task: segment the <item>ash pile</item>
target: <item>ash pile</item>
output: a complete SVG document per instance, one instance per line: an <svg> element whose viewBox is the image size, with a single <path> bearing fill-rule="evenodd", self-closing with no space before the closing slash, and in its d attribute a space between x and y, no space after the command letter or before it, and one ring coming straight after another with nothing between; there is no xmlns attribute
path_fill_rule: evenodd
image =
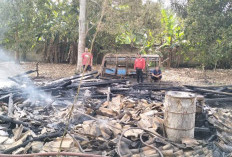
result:
<svg viewBox="0 0 232 157"><path fill-rule="evenodd" d="M223 98L228 100L228 95L232 94L230 86L208 88L188 86L175 86L171 83L147 84L137 84L133 85L129 80L123 79L116 79L98 78L94 75L98 73L94 71L83 75L78 75L53 81L37 81L32 85L25 82L22 75L12 78L18 85L0 89L0 150L1 154L18 154L22 156L28 154L39 156L53 156L57 155L70 156L110 156L131 157L190 156L231 156L232 150L232 116L230 109L210 107L209 102L218 100L219 104ZM165 91L184 91L197 93L203 95L198 97L194 133L194 138L182 138L180 142L175 142L167 138L164 119L165 110L164 105ZM76 91L80 84L80 91Z"/></svg>

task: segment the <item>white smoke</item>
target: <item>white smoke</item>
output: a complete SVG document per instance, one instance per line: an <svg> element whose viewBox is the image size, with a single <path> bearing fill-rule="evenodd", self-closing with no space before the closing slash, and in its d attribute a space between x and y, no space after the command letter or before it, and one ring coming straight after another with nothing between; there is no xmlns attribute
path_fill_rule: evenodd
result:
<svg viewBox="0 0 232 157"><path fill-rule="evenodd" d="M0 88L7 87L9 87L15 85L15 83L7 78L10 77L11 77L16 75L20 73L20 71L19 67L15 65L14 61L10 57L6 55L6 51L0 48Z"/></svg>
<svg viewBox="0 0 232 157"><path fill-rule="evenodd" d="M24 95L25 94L26 95L28 99L27 102L29 102L33 105L38 105L43 103L43 105L47 105L48 103L52 103L53 101L50 95L49 95L43 91L37 89L32 80L28 77L26 75L22 77L15 79L21 84L16 83L10 79L8 78L21 74L25 72L20 66L20 65L14 63L14 60L10 56L6 54L7 52L6 50L0 49L0 89L3 88L11 88L9 87L21 89Z"/></svg>

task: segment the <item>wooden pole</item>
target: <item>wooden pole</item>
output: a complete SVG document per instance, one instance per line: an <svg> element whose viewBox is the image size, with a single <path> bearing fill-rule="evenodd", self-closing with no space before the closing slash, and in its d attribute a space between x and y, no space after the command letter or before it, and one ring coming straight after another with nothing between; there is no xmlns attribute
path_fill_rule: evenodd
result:
<svg viewBox="0 0 232 157"><path fill-rule="evenodd" d="M36 68L37 76L36 76L38 79L39 75L39 62L36 63Z"/></svg>
<svg viewBox="0 0 232 157"><path fill-rule="evenodd" d="M13 117L14 104L13 103L13 94L11 93L9 97L8 108L8 117Z"/></svg>

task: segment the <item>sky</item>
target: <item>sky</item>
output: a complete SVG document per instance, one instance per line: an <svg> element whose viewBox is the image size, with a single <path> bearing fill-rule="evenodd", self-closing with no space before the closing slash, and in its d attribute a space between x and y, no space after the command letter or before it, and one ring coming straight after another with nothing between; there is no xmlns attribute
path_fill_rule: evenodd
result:
<svg viewBox="0 0 232 157"><path fill-rule="evenodd" d="M162 2L165 7L171 7L171 0L152 0L150 1L158 2L158 1ZM182 3L186 3L186 0L177 0L177 2ZM144 2L146 1L148 0L144 0Z"/></svg>
<svg viewBox="0 0 232 157"><path fill-rule="evenodd" d="M171 5L171 4L170 0L150 0L156 2L161 1L164 5L166 7L170 7ZM148 0L143 0L145 2Z"/></svg>

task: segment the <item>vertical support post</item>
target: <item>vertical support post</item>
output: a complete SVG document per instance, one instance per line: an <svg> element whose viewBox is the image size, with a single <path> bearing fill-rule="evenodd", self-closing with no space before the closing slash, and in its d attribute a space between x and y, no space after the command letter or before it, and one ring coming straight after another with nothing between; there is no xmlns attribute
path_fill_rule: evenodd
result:
<svg viewBox="0 0 232 157"><path fill-rule="evenodd" d="M13 101L13 94L11 93L9 97L8 106L8 117L12 117L13 115L14 106Z"/></svg>
<svg viewBox="0 0 232 157"><path fill-rule="evenodd" d="M39 75L39 62L36 63L36 68L37 76L36 76L38 79Z"/></svg>
<svg viewBox="0 0 232 157"><path fill-rule="evenodd" d="M158 62L159 66L161 66L161 57L159 57L158 60L159 64Z"/></svg>
<svg viewBox="0 0 232 157"><path fill-rule="evenodd" d="M112 88L108 87L107 96L107 102L109 105L110 99L111 89Z"/></svg>
<svg viewBox="0 0 232 157"><path fill-rule="evenodd" d="M115 74L117 77L118 73L118 55L116 55L116 63Z"/></svg>
<svg viewBox="0 0 232 157"><path fill-rule="evenodd" d="M126 77L128 74L128 66L129 62L128 64L129 56L126 56Z"/></svg>

